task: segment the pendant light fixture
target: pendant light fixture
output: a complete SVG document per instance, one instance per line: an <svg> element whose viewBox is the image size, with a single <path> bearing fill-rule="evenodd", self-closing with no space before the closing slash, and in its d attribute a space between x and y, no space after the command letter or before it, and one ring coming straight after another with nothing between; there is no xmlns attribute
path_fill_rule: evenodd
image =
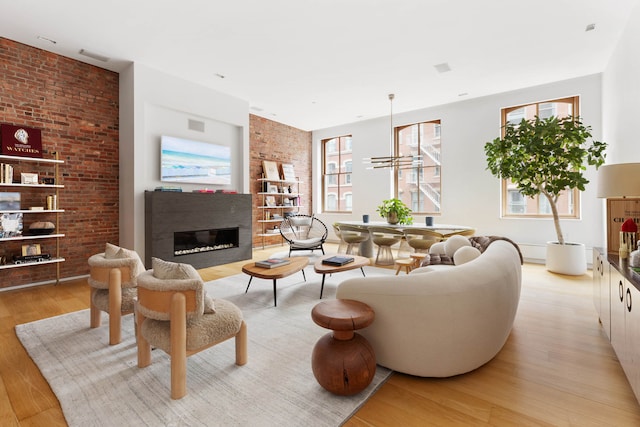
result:
<svg viewBox="0 0 640 427"><path fill-rule="evenodd" d="M409 169L422 166L422 156L420 155L412 156L414 155L402 155L398 152L399 155L394 155L396 144L394 140L393 113L393 100L396 96L393 94L389 94L388 96L390 103L390 138L391 156L375 157L364 158L364 163L368 165L367 169L378 169L393 168L398 170L403 169Z"/></svg>

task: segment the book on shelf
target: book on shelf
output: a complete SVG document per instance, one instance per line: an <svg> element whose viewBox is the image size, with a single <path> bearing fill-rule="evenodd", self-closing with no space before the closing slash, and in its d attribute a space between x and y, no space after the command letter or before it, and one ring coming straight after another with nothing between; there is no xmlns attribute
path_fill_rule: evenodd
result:
<svg viewBox="0 0 640 427"><path fill-rule="evenodd" d="M270 258L265 260L255 262L255 265L259 267L268 268L273 268L283 266L289 264L290 262L289 260L285 259Z"/></svg>
<svg viewBox="0 0 640 427"><path fill-rule="evenodd" d="M13 183L13 166L10 164L3 163L1 164L0 165L0 183L11 184Z"/></svg>
<svg viewBox="0 0 640 427"><path fill-rule="evenodd" d="M159 186L155 188L154 191L173 192L182 192L182 188L181 187L173 186Z"/></svg>
<svg viewBox="0 0 640 427"><path fill-rule="evenodd" d="M343 256L333 256L331 257L323 260L321 264L336 266L340 266L345 265L349 263L354 262L354 258L353 257Z"/></svg>

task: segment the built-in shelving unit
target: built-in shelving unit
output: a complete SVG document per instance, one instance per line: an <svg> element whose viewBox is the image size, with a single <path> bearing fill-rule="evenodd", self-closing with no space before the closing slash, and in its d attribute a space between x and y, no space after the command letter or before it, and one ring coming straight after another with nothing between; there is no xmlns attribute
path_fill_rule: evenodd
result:
<svg viewBox="0 0 640 427"><path fill-rule="evenodd" d="M283 220L287 212L298 213L303 207L300 202L302 196L299 191L301 181L297 180L293 181L289 180L258 178L260 185L261 191L257 193L260 205L257 208L261 214L257 221L260 226L257 232L257 236L262 238L262 246L265 247L265 239L277 236L281 238L278 227Z"/></svg>
<svg viewBox="0 0 640 427"><path fill-rule="evenodd" d="M0 245L18 241L25 241L29 242L47 239L55 239L55 250L50 254L52 258L36 261L26 262L18 260L5 258L5 264L0 265L0 270L25 267L35 267L50 264L56 264L56 283L60 278L60 271L59 264L66 260L60 256L60 239L66 236L60 232L60 214L64 213L64 209L58 209L57 205L59 198L59 190L65 188L60 182L59 166L65 162L58 159L58 153L53 153L54 158L50 159L45 158L25 157L5 155L0 155L0 163L14 165L20 165L34 163L38 164L38 172L44 171L48 167L53 166L54 184L29 183L29 184L12 182L16 179L13 175L3 181L11 182L0 182L0 192L10 192L14 189L18 190L21 195L46 189L53 189L57 206L48 206L41 210L22 209L0 209L0 215L9 214L21 214L25 217L32 217L54 215L55 233L47 234L25 234L29 231L22 229L22 234L14 236L4 237L4 233L0 233ZM43 199L47 197L46 194L42 194Z"/></svg>

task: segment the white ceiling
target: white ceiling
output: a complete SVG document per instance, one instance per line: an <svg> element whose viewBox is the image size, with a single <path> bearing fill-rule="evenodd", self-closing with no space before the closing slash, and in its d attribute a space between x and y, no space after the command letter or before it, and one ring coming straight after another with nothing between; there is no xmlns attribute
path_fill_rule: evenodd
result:
<svg viewBox="0 0 640 427"><path fill-rule="evenodd" d="M226 0L112 0L99 2L83 0L0 0L0 36L119 72L133 61L249 101L251 113L305 130L313 130L389 114L388 93L396 93L393 108L395 113L596 73L603 71L632 10L639 0ZM78 54L82 49L111 58L103 63ZM438 74L434 66L448 63L452 71ZM595 31L584 31L588 24L596 24ZM55 40L55 44L37 37Z"/></svg>

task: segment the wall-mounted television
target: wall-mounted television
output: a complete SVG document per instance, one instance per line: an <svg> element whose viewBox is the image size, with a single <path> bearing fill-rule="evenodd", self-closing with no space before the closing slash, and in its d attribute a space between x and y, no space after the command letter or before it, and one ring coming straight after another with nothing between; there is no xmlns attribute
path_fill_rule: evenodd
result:
<svg viewBox="0 0 640 427"><path fill-rule="evenodd" d="M181 183L231 185L231 152L230 147L211 143L168 136L161 136L161 181Z"/></svg>

